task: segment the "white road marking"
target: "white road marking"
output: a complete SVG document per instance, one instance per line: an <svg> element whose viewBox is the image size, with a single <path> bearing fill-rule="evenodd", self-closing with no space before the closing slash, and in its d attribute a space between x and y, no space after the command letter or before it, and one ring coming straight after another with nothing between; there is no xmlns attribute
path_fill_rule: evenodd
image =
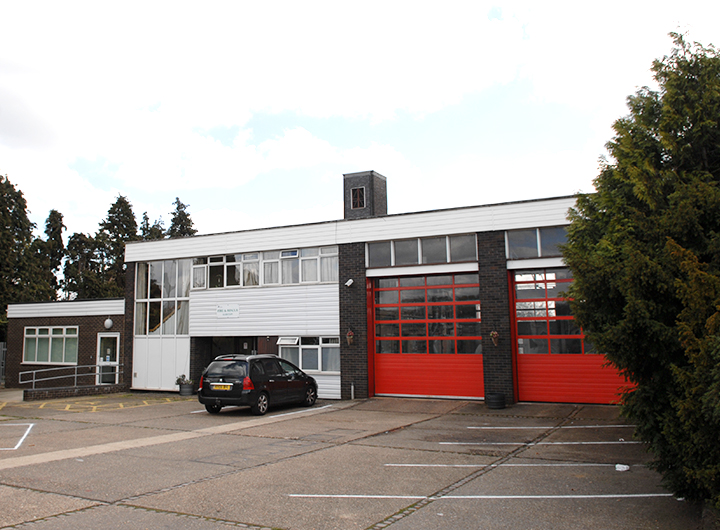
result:
<svg viewBox="0 0 720 530"><path fill-rule="evenodd" d="M515 430L538 429L552 429L556 426L528 426L524 427L512 426L468 426L467 429L482 430ZM635 428L635 425L589 425L587 426L577 425L571 426L561 426L557 429L587 429L610 428Z"/></svg>
<svg viewBox="0 0 720 530"><path fill-rule="evenodd" d="M299 498L351 499L368 499L431 500L435 501L440 500L513 500L517 499L528 500L582 499L608 499L641 498L672 497L673 495L669 493L642 493L640 494L607 494L539 495L461 495L435 496L393 495L359 495L315 494L287 494L288 497Z"/></svg>
<svg viewBox="0 0 720 530"><path fill-rule="evenodd" d="M13 447L4 448L3 446L0 450L17 450L22 444L30 432L30 431L35 424L33 423L22 423L20 424L0 424L0 426L28 426L25 432L20 439L17 444Z"/></svg>
<svg viewBox="0 0 720 530"><path fill-rule="evenodd" d="M418 463L414 464L388 463L384 467L426 467L449 468L483 468L487 467L491 468L504 467L613 467L617 464L591 463L518 463L514 464L510 463L494 464L426 464Z"/></svg>
<svg viewBox="0 0 720 530"><path fill-rule="evenodd" d="M601 445L624 444L641 444L646 443L641 441L591 441L569 442L439 442L440 445L461 445L484 446L507 445L521 446L524 445L532 446L537 445Z"/></svg>

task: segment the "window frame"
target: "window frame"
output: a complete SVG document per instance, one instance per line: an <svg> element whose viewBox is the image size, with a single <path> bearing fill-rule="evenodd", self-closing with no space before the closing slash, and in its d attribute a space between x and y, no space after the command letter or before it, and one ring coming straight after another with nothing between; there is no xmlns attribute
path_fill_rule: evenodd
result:
<svg viewBox="0 0 720 530"><path fill-rule="evenodd" d="M22 365L42 365L65 366L74 366L78 365L80 332L80 325L57 326L50 325L48 326L25 326L23 330L23 338ZM38 339L47 337L47 361L37 361L38 347ZM52 359L54 342L62 337L62 361L53 361ZM74 339L74 353L75 361L67 361L68 354L67 339ZM27 359L27 353L28 339L34 340L34 357L32 361ZM47 334L40 334L39 330L47 330ZM29 334L27 330L34 330L35 334ZM54 333L55 330L62 330L61 334ZM68 330L75 330L75 333L68 333Z"/></svg>

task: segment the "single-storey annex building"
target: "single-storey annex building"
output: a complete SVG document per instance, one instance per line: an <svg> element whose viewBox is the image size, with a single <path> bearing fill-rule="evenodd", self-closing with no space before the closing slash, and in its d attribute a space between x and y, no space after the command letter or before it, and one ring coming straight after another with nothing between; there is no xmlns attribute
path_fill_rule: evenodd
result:
<svg viewBox="0 0 720 530"><path fill-rule="evenodd" d="M127 291L116 329L104 329L72 311L56 309L82 303L101 307L109 301L64 302L9 306L8 385L17 386L17 372L107 359L108 337L116 337L118 372L116 384L139 390L177 390L175 378L187 373L196 383L204 367L217 355L232 353L273 353L289 360L318 379L320 398L345 399L380 395L480 399L491 393L503 394L508 401L612 403L625 382L585 338L575 323L564 294L572 279L557 248L564 240L568 209L575 204L573 196L391 215L387 214L386 178L373 171L344 174L344 220L126 244ZM61 357L54 339L62 334L66 351ZM103 326L118 310L103 307ZM63 314L63 318L47 316L54 311Z"/></svg>

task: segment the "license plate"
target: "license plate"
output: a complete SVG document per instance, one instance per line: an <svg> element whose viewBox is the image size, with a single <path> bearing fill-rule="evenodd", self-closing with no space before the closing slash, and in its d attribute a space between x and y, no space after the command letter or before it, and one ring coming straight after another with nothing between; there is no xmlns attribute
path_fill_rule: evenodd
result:
<svg viewBox="0 0 720 530"><path fill-rule="evenodd" d="M232 389L232 384L211 384L211 389L214 390L222 390L227 391Z"/></svg>

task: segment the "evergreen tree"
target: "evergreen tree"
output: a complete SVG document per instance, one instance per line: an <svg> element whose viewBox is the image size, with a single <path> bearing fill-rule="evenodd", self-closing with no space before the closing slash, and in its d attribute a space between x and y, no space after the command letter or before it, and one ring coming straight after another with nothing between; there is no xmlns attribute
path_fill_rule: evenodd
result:
<svg viewBox="0 0 720 530"><path fill-rule="evenodd" d="M125 274L124 252L126 242L140 239L137 233L138 229L136 220L131 204L126 197L119 195L108 211L107 218L100 223L100 229L96 237L96 252L107 283L107 296L124 296Z"/></svg>
<svg viewBox="0 0 720 530"><path fill-rule="evenodd" d="M59 284L56 274L60 269L65 253L65 247L62 237L62 233L66 228L63 223L63 215L53 208L50 212L46 221L45 228L46 239L44 243L45 247L44 252L47 257L47 266L51 275L50 282L57 296Z"/></svg>
<svg viewBox="0 0 720 530"><path fill-rule="evenodd" d="M151 225L150 224L147 212L144 212L142 222L140 226L140 235L142 240L156 240L163 239L165 234L164 225L161 217Z"/></svg>
<svg viewBox="0 0 720 530"><path fill-rule="evenodd" d="M670 56L654 62L653 71L660 90L642 89L628 99L629 115L614 122L615 137L607 145L613 159L604 162L595 181L596 194L578 196L577 207L570 212L571 223L564 255L575 279L571 291L573 313L591 340L633 384L623 396L623 410L637 425L636 435L648 442L655 459L653 465L662 473L667 486L679 496L697 500L710 499L720 507L720 339L720 187L720 57L715 49L689 44L680 35L672 34L676 46Z"/></svg>
<svg viewBox="0 0 720 530"><path fill-rule="evenodd" d="M197 233L197 230L193 228L193 222L187 209L190 206L183 204L177 196L174 203L175 209L172 213L171 223L166 233L166 237L184 237L191 236Z"/></svg>

